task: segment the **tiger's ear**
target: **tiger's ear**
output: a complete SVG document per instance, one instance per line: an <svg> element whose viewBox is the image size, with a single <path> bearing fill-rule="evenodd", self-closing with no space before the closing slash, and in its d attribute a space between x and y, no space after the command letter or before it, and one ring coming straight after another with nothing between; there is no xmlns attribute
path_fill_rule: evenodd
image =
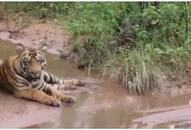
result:
<svg viewBox="0 0 191 130"><path fill-rule="evenodd" d="M37 49L39 50L45 53L46 53L48 49L48 45L45 43L44 43Z"/></svg>
<svg viewBox="0 0 191 130"><path fill-rule="evenodd" d="M21 43L17 43L16 48L17 53L21 53L25 48L23 44Z"/></svg>

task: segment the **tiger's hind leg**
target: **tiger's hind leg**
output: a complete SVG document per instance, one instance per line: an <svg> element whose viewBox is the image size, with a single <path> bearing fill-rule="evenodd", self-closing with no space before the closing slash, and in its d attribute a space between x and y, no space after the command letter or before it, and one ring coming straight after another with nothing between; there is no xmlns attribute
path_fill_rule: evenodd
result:
<svg viewBox="0 0 191 130"><path fill-rule="evenodd" d="M28 99L42 103L47 105L56 106L61 106L61 102L57 99L52 96L47 95L47 94L42 91L37 90L33 89L25 89L27 90L16 91L15 93L16 97Z"/></svg>

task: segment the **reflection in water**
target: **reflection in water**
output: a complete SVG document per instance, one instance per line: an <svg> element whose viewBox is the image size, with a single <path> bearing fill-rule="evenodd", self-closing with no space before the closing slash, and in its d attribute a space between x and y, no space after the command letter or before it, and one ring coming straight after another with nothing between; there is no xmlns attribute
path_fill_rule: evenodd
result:
<svg viewBox="0 0 191 130"><path fill-rule="evenodd" d="M166 108L172 106L178 106L187 104L191 96L189 95L174 97L163 96L159 97L155 96L137 96L129 95L126 89L121 87L116 81L110 80L100 80L96 74L92 74L91 77L87 75L87 72L78 70L76 66L72 64L59 59L54 56L47 55L48 64L47 69L57 75L67 78L79 78L89 83L86 87L82 87L77 90L73 91L66 91L65 94L71 94L77 97L77 102L72 106L65 105L61 108L62 110L61 114L56 118L53 119L48 122L31 126L31 127L48 128L114 128L135 127L139 127L136 125L134 125L132 121L136 121L144 123L150 123L154 120L153 116L152 117L146 116L155 113L160 113L166 111L166 110L171 111L177 109L183 109L181 108ZM13 45L0 41L0 59L4 59L13 54L16 53ZM163 119L159 116L160 122L157 122L156 118L156 125L160 124ZM151 122L144 122L144 118L149 120L151 119ZM190 111L185 111L190 113ZM141 127L145 127L144 125Z"/></svg>

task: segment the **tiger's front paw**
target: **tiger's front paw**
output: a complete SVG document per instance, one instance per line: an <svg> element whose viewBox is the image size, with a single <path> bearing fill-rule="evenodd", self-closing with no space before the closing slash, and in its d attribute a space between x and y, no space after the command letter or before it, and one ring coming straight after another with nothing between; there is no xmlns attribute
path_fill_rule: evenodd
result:
<svg viewBox="0 0 191 130"><path fill-rule="evenodd" d="M76 101L77 100L73 97L67 96L65 96L61 98L61 101L65 103L75 103Z"/></svg>
<svg viewBox="0 0 191 130"><path fill-rule="evenodd" d="M71 85L70 86L66 86L65 85L64 90L76 90L77 88L77 86Z"/></svg>
<svg viewBox="0 0 191 130"><path fill-rule="evenodd" d="M58 107L62 106L61 105L61 101L55 98L54 98L48 102L48 105Z"/></svg>
<svg viewBox="0 0 191 130"><path fill-rule="evenodd" d="M72 82L73 85L82 86L86 85L84 84L86 83L82 81L77 79L73 79Z"/></svg>

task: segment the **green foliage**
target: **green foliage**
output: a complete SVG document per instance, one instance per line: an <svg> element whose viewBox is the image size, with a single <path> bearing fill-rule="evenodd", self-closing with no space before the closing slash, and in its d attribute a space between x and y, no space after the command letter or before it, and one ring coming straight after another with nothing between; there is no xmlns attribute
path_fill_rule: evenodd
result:
<svg viewBox="0 0 191 130"><path fill-rule="evenodd" d="M56 2L4 2L0 3L0 9L5 9L3 10L7 11L11 10L12 13L20 13L22 12L28 14L30 16L34 16L40 18L55 18L58 14L62 13L63 14L68 14L71 10L75 8L75 5L72 3Z"/></svg>
<svg viewBox="0 0 191 130"><path fill-rule="evenodd" d="M110 56L112 52L112 40L114 40L115 34L115 30L113 29L117 28L118 24L117 18L118 20L120 15L121 10L118 8L120 8L120 4L107 3L85 3L83 4L79 4L77 5L74 13L75 14L71 19L70 17L71 20L67 22L67 24L70 28L70 30L73 35L73 39L84 39L79 41L75 41L76 44L81 45L83 44L83 46L79 46L79 52L81 59L80 63L81 62L87 65L96 66L104 63ZM85 51L80 51L83 50Z"/></svg>

